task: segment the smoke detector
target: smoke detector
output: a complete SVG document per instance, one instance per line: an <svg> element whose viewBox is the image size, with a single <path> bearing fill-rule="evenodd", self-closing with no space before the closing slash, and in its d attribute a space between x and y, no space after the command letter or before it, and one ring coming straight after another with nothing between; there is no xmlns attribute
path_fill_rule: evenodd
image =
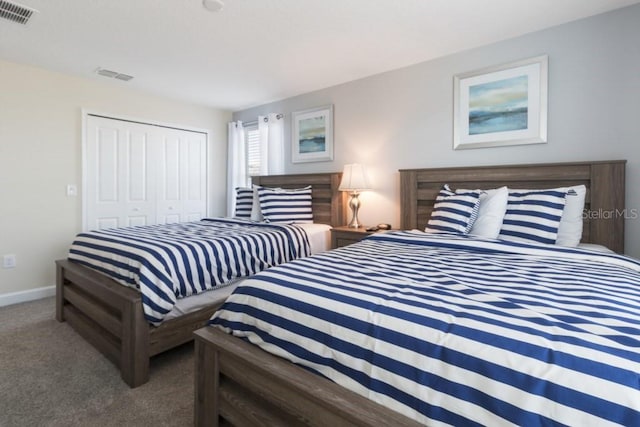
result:
<svg viewBox="0 0 640 427"><path fill-rule="evenodd" d="M0 0L0 18L6 19L16 23L26 25L33 14L37 12L37 10L15 3L4 0Z"/></svg>
<svg viewBox="0 0 640 427"><path fill-rule="evenodd" d="M224 7L224 3L223 0L203 0L203 7L208 10L213 12L217 12L221 11Z"/></svg>

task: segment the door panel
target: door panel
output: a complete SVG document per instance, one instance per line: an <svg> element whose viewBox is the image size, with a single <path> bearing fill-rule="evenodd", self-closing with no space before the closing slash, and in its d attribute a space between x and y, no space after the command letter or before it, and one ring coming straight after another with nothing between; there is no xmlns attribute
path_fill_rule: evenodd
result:
<svg viewBox="0 0 640 427"><path fill-rule="evenodd" d="M85 170L89 179L84 182L87 209L87 229L100 229L117 227L125 225L120 216L120 166L119 162L120 134L118 129L106 123L97 123L88 134L88 144L91 149L87 150Z"/></svg>
<svg viewBox="0 0 640 427"><path fill-rule="evenodd" d="M116 228L119 226L118 219L117 217L112 217L110 218L106 217L102 217L97 219L94 226L90 227L90 229L101 229Z"/></svg>
<svg viewBox="0 0 640 427"><path fill-rule="evenodd" d="M185 153L187 167L183 172L183 179L185 186L183 193L185 197L183 201L183 211L186 221L191 221L202 218L206 216L206 201L207 181L200 178L207 175L206 170L207 147L205 134L189 134L185 144L186 148Z"/></svg>
<svg viewBox="0 0 640 427"><path fill-rule="evenodd" d="M128 126L121 130L121 138L120 143L123 148L121 159L123 172L120 177L121 183L120 187L123 196L120 202L120 215L122 226L146 225L155 224L155 208L156 200L152 146L154 138L154 129L148 126L124 122Z"/></svg>
<svg viewBox="0 0 640 427"><path fill-rule="evenodd" d="M159 141L161 157L158 163L158 185L159 187L157 205L157 219L158 223L169 223L182 222L183 220L181 216L182 208L180 189L182 163L181 144L181 139L179 133L170 129L163 129L159 137Z"/></svg>
<svg viewBox="0 0 640 427"><path fill-rule="evenodd" d="M103 128L99 128L97 142L98 150L94 165L97 169L97 202L101 204L113 203L118 201L118 133L117 129Z"/></svg>
<svg viewBox="0 0 640 427"><path fill-rule="evenodd" d="M152 128L133 123L93 116L88 116L87 121L87 129L85 179L87 201L85 215L85 229L123 227L132 224L138 225L153 224L155 220L155 192L153 176L154 171L149 169L150 143Z"/></svg>
<svg viewBox="0 0 640 427"><path fill-rule="evenodd" d="M148 201L148 189L149 181L147 175L147 160L148 154L146 134L136 132L130 135L129 141L129 149L127 169L129 189L128 193L129 197L129 202L135 202Z"/></svg>
<svg viewBox="0 0 640 427"><path fill-rule="evenodd" d="M206 143L206 135L200 133L179 131L174 129L164 129L162 134L163 158L159 163L158 184L162 189L158 194L158 222L163 223L193 221L206 217L206 178L207 174L206 167L207 150Z"/></svg>

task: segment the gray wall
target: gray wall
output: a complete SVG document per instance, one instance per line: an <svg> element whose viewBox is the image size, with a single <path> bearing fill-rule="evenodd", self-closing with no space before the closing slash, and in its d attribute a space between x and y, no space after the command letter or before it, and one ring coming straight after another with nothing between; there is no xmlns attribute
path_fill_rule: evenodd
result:
<svg viewBox="0 0 640 427"><path fill-rule="evenodd" d="M633 184L640 181L640 145L638 140L640 111L640 4L626 8L490 45L265 105L234 113L234 120L252 121L260 114L277 111L286 115L286 173L329 171L340 171L344 164L358 162L367 165L375 190L363 194L360 218L365 224L388 222L399 226L399 168L405 168L623 159L627 159L627 209L640 209L640 193ZM548 144L453 151L452 146L453 75L457 74L547 53L549 61ZM290 112L328 104L334 104L335 157L333 162L291 164L290 159ZM640 218L627 218L626 250L629 255L640 257Z"/></svg>

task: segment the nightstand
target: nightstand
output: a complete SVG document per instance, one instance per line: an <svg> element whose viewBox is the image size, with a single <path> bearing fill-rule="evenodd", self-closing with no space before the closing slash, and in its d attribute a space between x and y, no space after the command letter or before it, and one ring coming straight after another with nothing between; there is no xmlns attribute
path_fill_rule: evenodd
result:
<svg viewBox="0 0 640 427"><path fill-rule="evenodd" d="M331 229L331 248L333 249L349 245L357 242L370 235L376 233L372 231L366 231L366 227L362 227L356 228L345 226L341 226L339 227L335 227Z"/></svg>

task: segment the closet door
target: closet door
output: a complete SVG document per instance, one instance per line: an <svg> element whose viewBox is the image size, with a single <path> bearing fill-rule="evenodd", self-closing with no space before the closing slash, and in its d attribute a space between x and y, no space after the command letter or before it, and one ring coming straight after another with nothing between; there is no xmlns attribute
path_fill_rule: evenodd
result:
<svg viewBox="0 0 640 427"><path fill-rule="evenodd" d="M198 220L206 216L206 178L206 158L207 154L206 145L206 135L199 133L182 131L164 128L161 132L159 144L157 185L158 184L157 223L168 223L192 221Z"/></svg>
<svg viewBox="0 0 640 427"><path fill-rule="evenodd" d="M207 196L206 190L207 180L207 135L202 133L88 115L86 123L87 134L85 145L84 183L85 189L85 229L97 229L163 223L193 221L206 216Z"/></svg>
<svg viewBox="0 0 640 427"><path fill-rule="evenodd" d="M99 117L89 116L87 120L87 139L85 143L86 153L84 169L85 173L85 229L98 229L153 224L156 220L156 200L155 175L152 147L155 131L153 127Z"/></svg>

